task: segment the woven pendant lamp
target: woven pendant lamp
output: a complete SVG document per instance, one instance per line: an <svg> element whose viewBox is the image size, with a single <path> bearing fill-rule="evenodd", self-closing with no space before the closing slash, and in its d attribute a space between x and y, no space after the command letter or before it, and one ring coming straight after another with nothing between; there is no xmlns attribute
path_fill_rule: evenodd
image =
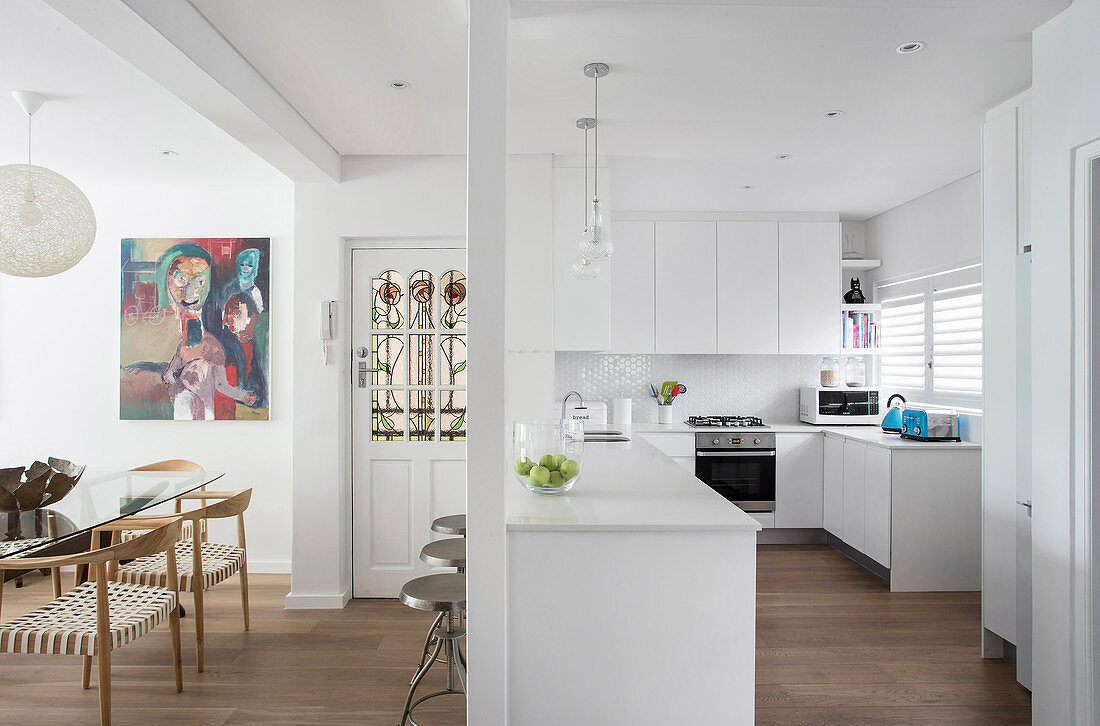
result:
<svg viewBox="0 0 1100 726"><path fill-rule="evenodd" d="M73 267L88 253L95 239L96 223L94 212L88 200L76 185L56 172L30 163L31 118L46 100L41 94L16 90L12 95L28 115L28 163L0 166L0 272L19 277L43 277L57 274Z"/></svg>

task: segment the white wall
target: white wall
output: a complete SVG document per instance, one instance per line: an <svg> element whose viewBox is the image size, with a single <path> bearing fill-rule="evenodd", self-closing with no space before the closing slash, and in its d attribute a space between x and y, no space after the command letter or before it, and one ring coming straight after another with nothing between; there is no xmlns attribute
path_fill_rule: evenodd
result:
<svg viewBox="0 0 1100 726"><path fill-rule="evenodd" d="M1100 137L1100 80L1097 45L1100 34L1100 1L1079 0L1035 32L1033 40L1032 183L1033 304L1032 308L1034 419L1041 424L1034 428L1034 450L1037 454L1032 481L1034 676L1033 718L1036 724L1084 724L1073 716L1074 650L1083 646L1083 635L1075 632L1072 601L1074 522L1071 459L1073 453L1071 411L1072 354L1071 173L1072 148Z"/></svg>
<svg viewBox="0 0 1100 726"><path fill-rule="evenodd" d="M921 272L951 264L968 262L981 257L981 173L975 173L866 220L866 258L882 259L882 267L872 273L873 280L881 280Z"/></svg>
<svg viewBox="0 0 1100 726"><path fill-rule="evenodd" d="M342 171L344 183L304 183L295 189L295 242L297 250L295 275L294 370L293 480L294 545L291 594L287 598L287 607L341 607L350 595L350 518L346 418L350 359L346 328L350 291L346 290L347 238L464 237L466 208L466 161L464 156L433 157L345 157ZM322 365L318 340L318 306L320 300L338 300L339 337L330 344L330 365Z"/></svg>
<svg viewBox="0 0 1100 726"><path fill-rule="evenodd" d="M0 435L4 457L29 462L55 454L98 469L120 469L171 458L193 459L208 469L228 472L218 486L255 488L246 521L251 570L289 572L291 527L290 478L292 358L290 324L294 302L293 188L289 182L280 185L216 186L137 185L122 187L84 187L98 218L97 239L89 255L74 268L53 278L27 279L0 276L0 379L3 383L0 405ZM266 422L233 422L119 421L120 239L126 237L239 237L272 237L271 420ZM213 534L235 541L231 522Z"/></svg>

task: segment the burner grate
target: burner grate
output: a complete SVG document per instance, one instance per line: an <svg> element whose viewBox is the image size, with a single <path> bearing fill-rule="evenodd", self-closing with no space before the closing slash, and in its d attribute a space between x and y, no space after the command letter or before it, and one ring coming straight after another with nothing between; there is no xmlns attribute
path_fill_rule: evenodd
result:
<svg viewBox="0 0 1100 726"><path fill-rule="evenodd" d="M747 428L762 427L765 425L761 418L753 416L691 416L686 422L688 426L699 427Z"/></svg>

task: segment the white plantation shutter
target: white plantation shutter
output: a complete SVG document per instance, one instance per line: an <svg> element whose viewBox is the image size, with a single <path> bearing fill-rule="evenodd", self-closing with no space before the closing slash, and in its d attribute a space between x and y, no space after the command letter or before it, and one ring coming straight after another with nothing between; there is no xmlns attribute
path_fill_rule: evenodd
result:
<svg viewBox="0 0 1100 726"><path fill-rule="evenodd" d="M925 387L926 355L926 296L922 293L912 293L883 298L881 318L881 347L883 351L881 362L881 386L890 390L899 389L911 391L923 391Z"/></svg>
<svg viewBox="0 0 1100 726"><path fill-rule="evenodd" d="M882 305L881 321L882 354L879 361L881 387L890 392L899 391L915 402L965 408L981 406L982 377L982 294L980 265L972 265L943 272L877 286L878 299Z"/></svg>

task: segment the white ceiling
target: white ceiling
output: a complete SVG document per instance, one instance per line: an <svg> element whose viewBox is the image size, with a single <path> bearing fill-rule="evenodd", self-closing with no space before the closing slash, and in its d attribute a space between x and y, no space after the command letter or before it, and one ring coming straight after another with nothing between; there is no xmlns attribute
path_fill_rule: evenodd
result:
<svg viewBox="0 0 1100 726"><path fill-rule="evenodd" d="M160 183L192 184L286 183L287 179L250 151L39 0L0 0L0 164L26 162L26 116L7 92L14 90L34 90L51 99L34 117L33 161L71 178L77 184L113 185ZM156 153L163 148L178 151L178 157L163 157Z"/></svg>
<svg viewBox="0 0 1100 726"><path fill-rule="evenodd" d="M573 122L591 111L591 82L580 73L586 61L609 62L613 73L601 83L602 152L616 166L647 177L637 203L656 204L667 194L667 208L840 210L848 218L866 218L977 170L981 122L985 110L1030 85L1030 31L1068 4L1068 0L843 0L600 2L577 0L512 0L510 147L516 153L580 153L583 138ZM329 0L321 4L289 0L191 0L341 154L460 154L465 150L465 8L463 0ZM902 57L894 47L912 39L928 43L924 52ZM834 107L847 111L843 120L826 120L821 113ZM397 93L387 86L392 79L408 80L413 87ZM773 159L779 152L795 155L785 163ZM614 206L633 204L629 194ZM638 187L632 178L624 191Z"/></svg>

